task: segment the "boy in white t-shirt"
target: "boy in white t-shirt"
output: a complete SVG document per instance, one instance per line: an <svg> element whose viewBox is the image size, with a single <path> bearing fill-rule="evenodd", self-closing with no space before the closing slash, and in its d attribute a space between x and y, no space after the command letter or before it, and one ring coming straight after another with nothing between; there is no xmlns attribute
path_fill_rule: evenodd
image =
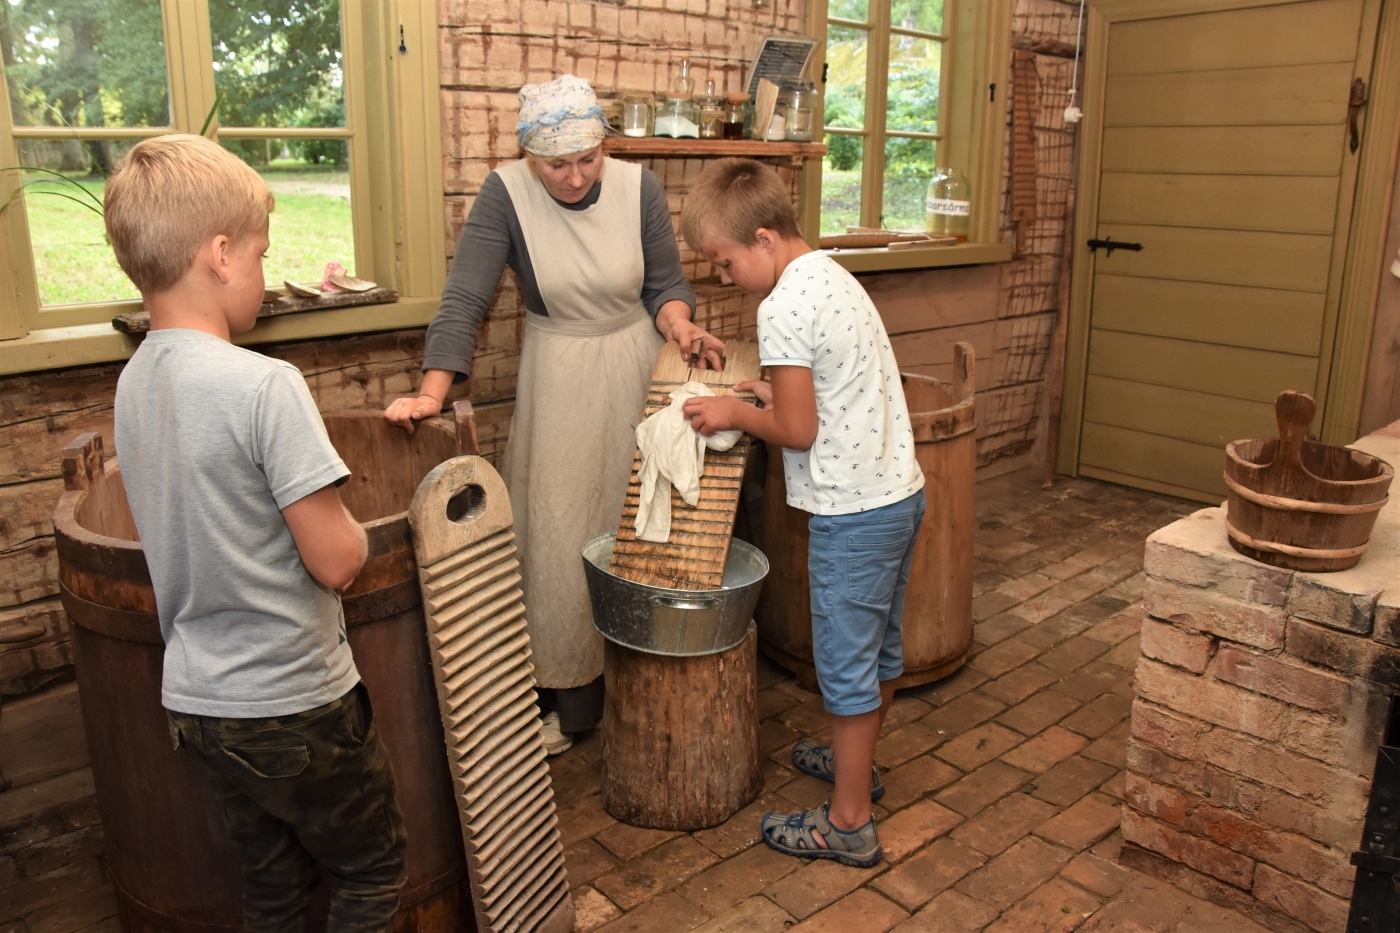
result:
<svg viewBox="0 0 1400 933"><path fill-rule="evenodd" d="M683 410L701 434L738 428L782 448L788 505L811 512L808 556L815 667L825 706L832 717L832 746L796 743L791 760L803 772L835 783L831 801L815 810L789 815L767 814L761 827L765 841L773 848L803 858L828 858L867 868L882 858L870 804L885 792L874 759L876 744L902 665L901 616L913 549L925 506L924 486L897 364L878 311L855 278L824 253L812 251L800 237L788 194L771 170L754 161L727 158L709 166L693 187L681 220L686 241L719 269L722 280L766 297L758 308L759 353L772 381L739 384L759 396L760 409L732 397L695 398Z"/></svg>

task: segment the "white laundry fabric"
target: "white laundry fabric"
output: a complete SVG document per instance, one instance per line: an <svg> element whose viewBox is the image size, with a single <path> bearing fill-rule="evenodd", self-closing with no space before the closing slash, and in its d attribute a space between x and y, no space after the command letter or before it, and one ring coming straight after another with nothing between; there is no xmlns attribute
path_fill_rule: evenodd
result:
<svg viewBox="0 0 1400 933"><path fill-rule="evenodd" d="M642 461L639 473L640 493L635 525L638 539L663 544L669 539L671 520L671 490L673 485L688 505L698 505L705 450L728 451L741 438L742 430L728 430L706 437L694 430L681 409L689 398L716 394L702 383L688 382L672 393L670 405L647 418L635 430Z"/></svg>

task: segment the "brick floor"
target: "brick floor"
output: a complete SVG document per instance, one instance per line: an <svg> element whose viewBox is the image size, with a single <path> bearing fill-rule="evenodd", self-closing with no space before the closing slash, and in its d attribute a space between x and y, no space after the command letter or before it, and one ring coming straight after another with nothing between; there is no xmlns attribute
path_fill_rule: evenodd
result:
<svg viewBox="0 0 1400 933"><path fill-rule="evenodd" d="M1044 492L1037 476L1025 470L978 484L974 658L950 679L900 693L878 750L888 792L876 809L886 860L869 870L791 859L762 845L757 824L764 811L816 806L830 788L785 764L794 739L823 735L827 727L820 700L771 663L760 659L761 742L767 759L763 797L721 826L689 834L642 830L616 822L599 805L601 738L592 733L551 763L579 933L763 933L782 930L917 933L1127 933L1263 933L1255 923L1117 863L1126 728L1141 619L1142 543L1148 533L1195 508L1177 501L1089 481L1065 480ZM72 686L7 707L0 728L0 764L18 784L0 796L0 933L115 933L115 907L102 865L101 840L85 753L74 750ZM70 740L44 744L35 737L65 733Z"/></svg>

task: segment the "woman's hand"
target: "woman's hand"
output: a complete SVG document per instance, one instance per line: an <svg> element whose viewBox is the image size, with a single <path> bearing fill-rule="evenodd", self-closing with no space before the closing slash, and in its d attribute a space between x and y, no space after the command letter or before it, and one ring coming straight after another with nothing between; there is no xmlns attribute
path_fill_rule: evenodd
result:
<svg viewBox="0 0 1400 933"><path fill-rule="evenodd" d="M384 412L385 420L412 433L416 430L413 422L438 415L441 411L442 402L430 395L420 395L413 398L399 398L389 405Z"/></svg>
<svg viewBox="0 0 1400 933"><path fill-rule="evenodd" d="M665 303L656 315L656 327L666 340L679 343L682 359L696 368L720 371L723 367L724 342L710 334L690 320L691 309L684 301L674 300ZM696 339L702 340L699 360L691 360L691 349Z"/></svg>
<svg viewBox="0 0 1400 933"><path fill-rule="evenodd" d="M415 429L414 422L440 414L445 399L457 374L448 370L428 369L425 374L418 396L411 398L399 398L386 408L384 416L387 421L412 433Z"/></svg>

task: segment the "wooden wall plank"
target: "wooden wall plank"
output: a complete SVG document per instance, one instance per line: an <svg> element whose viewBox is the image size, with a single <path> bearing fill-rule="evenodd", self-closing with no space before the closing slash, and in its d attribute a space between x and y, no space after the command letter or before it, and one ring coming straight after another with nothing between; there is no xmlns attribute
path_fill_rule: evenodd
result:
<svg viewBox="0 0 1400 933"><path fill-rule="evenodd" d="M1362 8L1361 0L1326 0L1322 2L1300 3L1283 8L1273 6L1210 14L1115 24L1107 62L1109 76L1350 61L1355 58Z"/></svg>
<svg viewBox="0 0 1400 933"><path fill-rule="evenodd" d="M1087 465L1224 497L1225 489L1223 478L1224 462L1223 446L1204 445L1086 421L1084 425L1080 459Z"/></svg>
<svg viewBox="0 0 1400 933"><path fill-rule="evenodd" d="M1097 277L1094 284L1093 327L1312 356L1319 352L1325 300L1323 293L1257 288L1105 274Z"/></svg>
<svg viewBox="0 0 1400 933"><path fill-rule="evenodd" d="M1142 252L1119 250L1110 255L1099 253L1094 265L1097 274L1141 275L1204 282L1323 292L1327 286L1331 259L1332 237L1315 235L1118 224L1099 224L1098 237L1143 244Z"/></svg>
<svg viewBox="0 0 1400 933"><path fill-rule="evenodd" d="M1099 220L1108 223L1137 223L1331 235L1339 183L1337 177L1265 175L1261 176L1104 172L1100 182Z"/></svg>
<svg viewBox="0 0 1400 933"><path fill-rule="evenodd" d="M1157 75L1126 75L1113 79L1106 87L1104 116L1105 126L1164 126L1292 124L1339 124L1345 119L1354 63L1349 61L1339 63Z"/></svg>
<svg viewBox="0 0 1400 933"><path fill-rule="evenodd" d="M1102 171L1232 174L1339 175L1345 146L1342 126L1318 125L1314 126L1154 127L1112 127L1104 129L1102 147Z"/></svg>
<svg viewBox="0 0 1400 933"><path fill-rule="evenodd" d="M1136 430L1209 445L1223 446L1237 439L1270 436L1276 432L1274 408L1270 403L1224 397L1218 395L1132 381L1090 375L1088 385L1085 418L1091 422Z"/></svg>
<svg viewBox="0 0 1400 933"><path fill-rule="evenodd" d="M1279 393L1287 389L1310 390L1316 381L1316 358L1251 349L1246 349L1096 329L1092 334L1089 361L1089 374L1162 385L1272 404Z"/></svg>

